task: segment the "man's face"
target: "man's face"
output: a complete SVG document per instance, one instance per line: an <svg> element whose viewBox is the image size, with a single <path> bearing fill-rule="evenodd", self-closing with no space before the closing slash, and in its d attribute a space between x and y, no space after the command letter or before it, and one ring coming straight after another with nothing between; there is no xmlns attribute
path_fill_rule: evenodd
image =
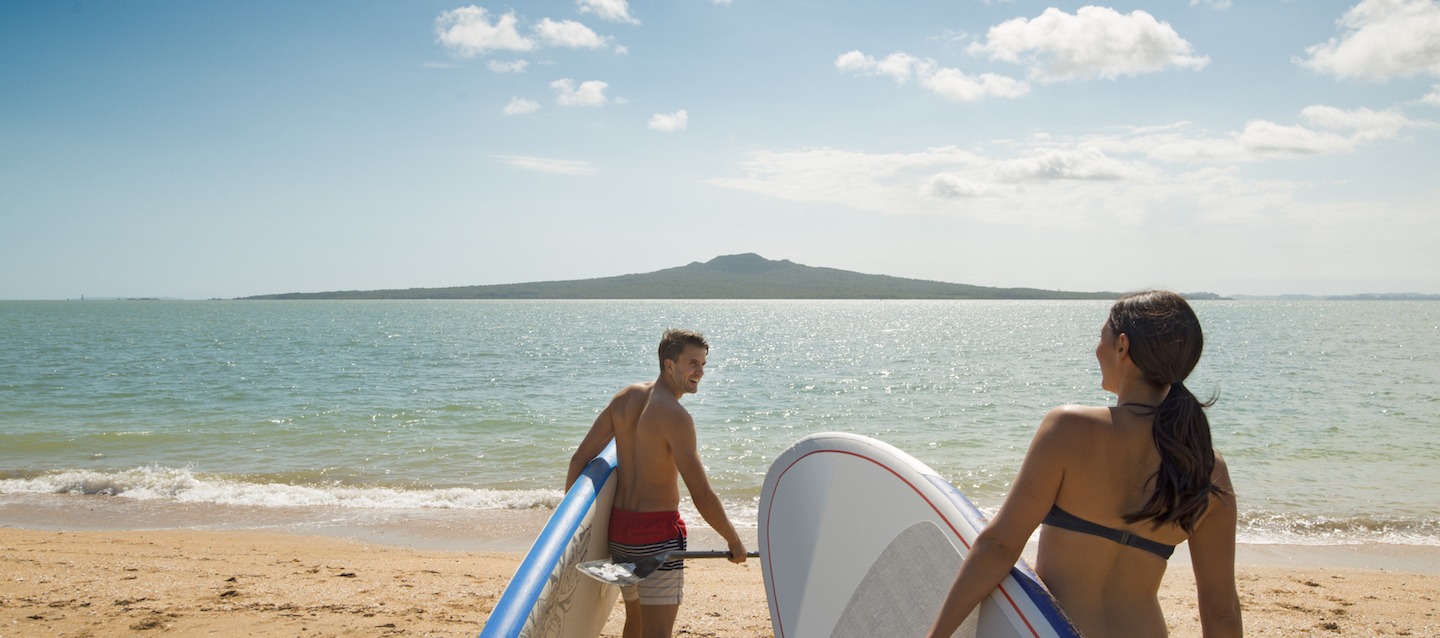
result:
<svg viewBox="0 0 1440 638"><path fill-rule="evenodd" d="M691 345L686 347L676 360L666 362L667 367L673 387L684 393L695 393L698 389L698 383L704 375L704 368L706 361L707 350L698 346Z"/></svg>

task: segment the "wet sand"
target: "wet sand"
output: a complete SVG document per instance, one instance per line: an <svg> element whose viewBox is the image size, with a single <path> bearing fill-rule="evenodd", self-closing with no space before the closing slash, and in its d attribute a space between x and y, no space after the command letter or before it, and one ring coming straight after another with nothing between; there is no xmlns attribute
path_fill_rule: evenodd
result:
<svg viewBox="0 0 1440 638"><path fill-rule="evenodd" d="M419 548L323 535L247 530L67 531L0 527L0 636L464 636L477 634L523 555L523 550L487 551ZM1344 548L1290 548L1263 546L1242 549L1238 580L1248 636L1440 636L1440 548L1395 546ZM722 561L693 561L687 571L687 600L680 613L676 635L757 638L772 635L759 563L753 560L741 567ZM1199 636L1189 565L1179 552L1160 596L1174 636ZM603 636L618 636L624 612L618 605ZM706 540L702 531L691 544L698 549Z"/></svg>

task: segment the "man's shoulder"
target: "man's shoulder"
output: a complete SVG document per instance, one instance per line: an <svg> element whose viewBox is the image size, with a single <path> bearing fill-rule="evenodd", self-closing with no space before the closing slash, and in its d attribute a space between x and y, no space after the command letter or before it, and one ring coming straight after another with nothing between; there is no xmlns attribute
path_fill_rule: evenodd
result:
<svg viewBox="0 0 1440 638"><path fill-rule="evenodd" d="M637 382L623 388L614 395L612 401L627 401L637 399L643 399L647 398L653 388L654 382Z"/></svg>

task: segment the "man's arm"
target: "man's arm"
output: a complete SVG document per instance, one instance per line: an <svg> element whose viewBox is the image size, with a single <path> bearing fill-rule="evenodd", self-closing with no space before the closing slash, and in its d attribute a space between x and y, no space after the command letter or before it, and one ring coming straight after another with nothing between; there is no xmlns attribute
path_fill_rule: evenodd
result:
<svg viewBox="0 0 1440 638"><path fill-rule="evenodd" d="M612 412L614 406L620 395L618 394L597 417L589 430L578 446L569 463L564 491L568 491L579 477L589 462L602 452L614 435L614 426Z"/></svg>
<svg viewBox="0 0 1440 638"><path fill-rule="evenodd" d="M686 485L695 507L705 521L727 541L731 563L742 563L746 561L747 549L730 521L721 501L710 486L703 464L699 456L693 418L682 409L665 428L676 468Z"/></svg>

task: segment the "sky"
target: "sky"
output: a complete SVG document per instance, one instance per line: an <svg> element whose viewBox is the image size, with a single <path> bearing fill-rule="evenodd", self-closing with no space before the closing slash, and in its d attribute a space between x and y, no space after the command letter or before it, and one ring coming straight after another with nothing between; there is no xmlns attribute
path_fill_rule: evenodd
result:
<svg viewBox="0 0 1440 638"><path fill-rule="evenodd" d="M580 279L648 272L743 252L819 267L975 285L1086 291L1156 288L1238 295L1440 292L1440 0L1186 0L1095 4L1014 0L550 0L495 2L277 0L74 2L0 2L0 300L105 297L229 298L270 293L456 286Z"/></svg>

